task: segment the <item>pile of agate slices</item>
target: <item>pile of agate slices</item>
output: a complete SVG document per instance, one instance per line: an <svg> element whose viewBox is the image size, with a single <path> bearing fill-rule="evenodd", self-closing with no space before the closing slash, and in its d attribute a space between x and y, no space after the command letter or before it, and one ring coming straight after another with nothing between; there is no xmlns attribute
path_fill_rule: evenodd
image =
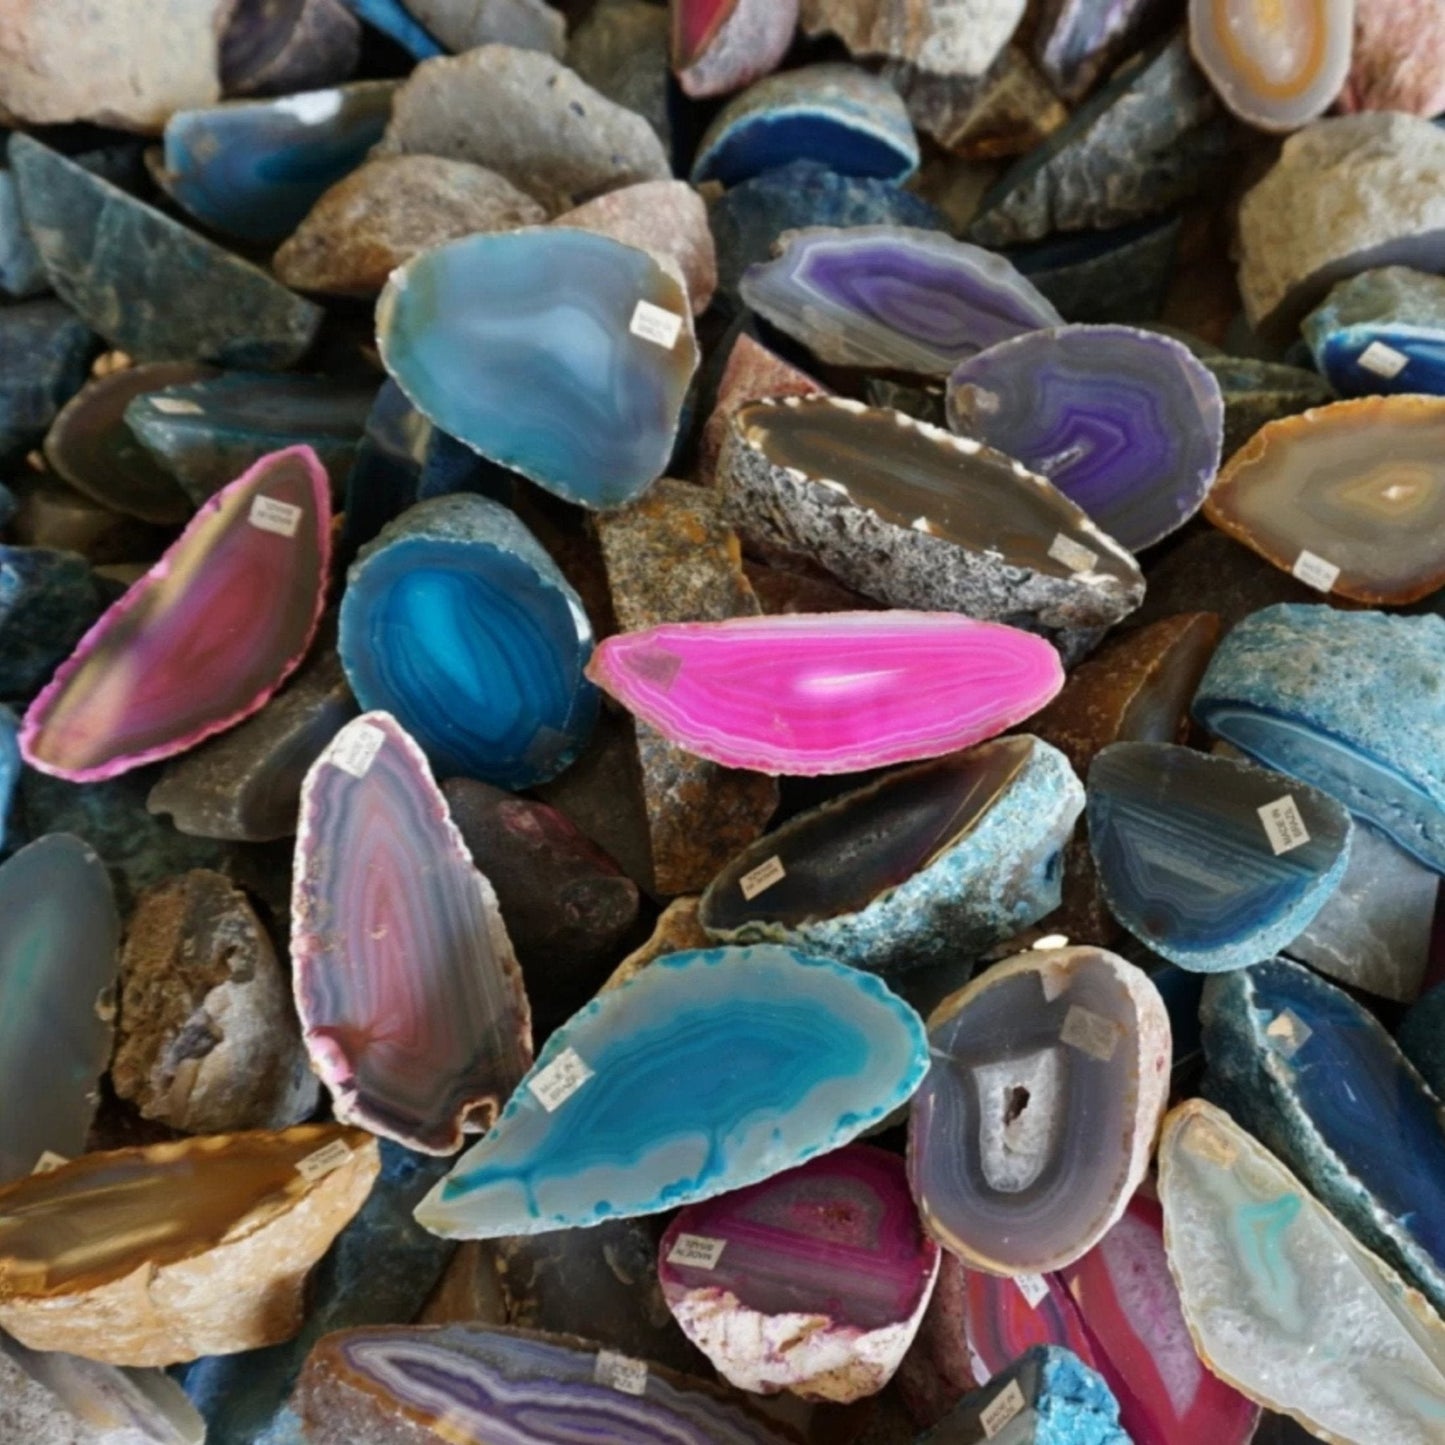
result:
<svg viewBox="0 0 1445 1445"><path fill-rule="evenodd" d="M1445 0L0 0L0 1445L1306 1445L1445 1445L1445 774Z"/></svg>

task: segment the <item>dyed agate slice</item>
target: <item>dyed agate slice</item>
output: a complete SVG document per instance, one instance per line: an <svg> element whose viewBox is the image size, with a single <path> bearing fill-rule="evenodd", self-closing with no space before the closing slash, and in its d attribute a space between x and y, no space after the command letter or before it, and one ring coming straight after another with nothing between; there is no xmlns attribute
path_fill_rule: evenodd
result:
<svg viewBox="0 0 1445 1445"><path fill-rule="evenodd" d="M20 721L11 709L0 702L0 852L5 849L12 805L15 801L23 763L18 744Z"/></svg>
<svg viewBox="0 0 1445 1445"><path fill-rule="evenodd" d="M940 1248L921 1231L901 1158L874 1147L855 1143L756 1185L680 1211L662 1238L657 1267L667 1305L688 1337L708 1356L723 1377L739 1389L766 1394L785 1389L804 1398L848 1403L877 1393L892 1376L917 1331L932 1293L940 1264Z"/></svg>
<svg viewBox="0 0 1445 1445"><path fill-rule="evenodd" d="M680 281L649 254L605 236L559 226L473 236L430 250L394 272L377 306L377 337L384 364L410 400L440 428L493 460L514 469L567 500L598 509L619 506L638 495L665 470L678 432L682 404L698 360L687 293Z"/></svg>
<svg viewBox="0 0 1445 1445"><path fill-rule="evenodd" d="M844 365L893 369L946 377L958 363L995 344L1038 328L1062 325L1058 311L1004 257L938 232L900 226L813 227L787 234L776 260L751 266L742 277L741 292L747 305L809 347L822 361Z"/></svg>
<svg viewBox="0 0 1445 1445"><path fill-rule="evenodd" d="M1399 265L1364 272L1336 284L1322 304L1304 318L1300 328L1317 367L1341 396L1387 393L1445 394L1445 279Z"/></svg>
<svg viewBox="0 0 1445 1445"><path fill-rule="evenodd" d="M492 886L474 865L421 751L390 715L372 711L346 724L311 769L304 784L296 849L291 931L296 1003L312 1065L329 1090L337 1117L430 1154L453 1154L469 1133L487 1129L531 1062L530 1016L522 979Z"/></svg>
<svg viewBox="0 0 1445 1445"><path fill-rule="evenodd" d="M308 1359L293 1401L311 1445L425 1445L503 1439L511 1445L571 1445L581 1440L626 1442L630 1445L778 1445L790 1438L713 1387L659 1366L610 1354L578 1339L471 1325L449 1325L438 1328L393 1326L346 1330L323 1337Z"/></svg>
<svg viewBox="0 0 1445 1445"><path fill-rule="evenodd" d="M1347 865L1353 828L1346 808L1325 793L1259 767L1164 743L1122 742L1100 751L1087 773L1089 840L1106 900L1116 919L1153 951L1194 972L1218 972L1266 960L1303 930L1337 887Z"/></svg>
<svg viewBox="0 0 1445 1445"><path fill-rule="evenodd" d="M1024 930L1059 904L1060 854L1084 805L1084 791L1061 753L1034 738L1015 735L890 775L800 816L748 847L721 871L703 894L698 920L713 938L730 942L777 941L880 972L972 957Z"/></svg>
<svg viewBox="0 0 1445 1445"><path fill-rule="evenodd" d="M1336 1218L1419 1289L1438 1311L1445 1307L1445 1110L1374 1016L1338 988L1299 965L1278 958L1209 984L1201 1006L1211 1096L1298 1175Z"/></svg>
<svg viewBox="0 0 1445 1445"><path fill-rule="evenodd" d="M1059 1273L1033 1274L1015 1278L969 1269L964 1270L964 1336L971 1367L979 1385L1008 1370L1021 1355L1037 1345L1055 1345L1068 1349L1090 1368L1099 1369L1095 1341L1083 1322L1078 1307Z"/></svg>
<svg viewBox="0 0 1445 1445"><path fill-rule="evenodd" d="M47 1151L69 1158L82 1153L99 1098L99 1082L110 1056L121 923L104 863L84 842L68 834L52 834L31 843L0 866L0 994L6 1001L0 1013L0 1093L7 1102L0 1114L0 1184L26 1176Z"/></svg>
<svg viewBox="0 0 1445 1445"><path fill-rule="evenodd" d="M1205 515L1219 528L1311 586L1362 602L1403 604L1420 599L1445 585L1445 399L1415 395L1351 399L1268 424L1224 466L1205 506Z"/></svg>
<svg viewBox="0 0 1445 1445"><path fill-rule="evenodd" d="M786 615L662 626L609 638L598 648L587 674L640 718L676 743L716 762L765 772L808 775L846 772L936 756L991 737L1029 716L1057 692L1063 678L1057 655L1047 642L1014 629L946 613L856 613Z"/></svg>
<svg viewBox="0 0 1445 1445"><path fill-rule="evenodd" d="M421 502L383 529L351 567L340 613L340 652L353 692L363 708L392 712L442 775L472 776L505 788L524 788L554 776L574 759L589 737L597 713L598 695L582 675L592 647L591 627L581 601L546 552L510 511L479 496L460 494Z"/></svg>
<svg viewBox="0 0 1445 1445"><path fill-rule="evenodd" d="M1167 1095L1171 1048L1170 1025L1163 1001L1141 970L1101 948L1076 947L1026 952L994 967L941 1004L928 1021L932 1070L912 1103L909 1130L909 1173L927 1230L966 1264L1001 1274L1054 1271L1088 1251L1120 1217L1145 1174Z"/></svg>
<svg viewBox="0 0 1445 1445"><path fill-rule="evenodd" d="M1375 612L1346 612L1322 606L1283 604L1257 611L1233 628L1214 656L1194 699L1194 715L1205 727L1262 762L1331 794L1437 872L1445 872L1445 719L1438 700L1445 690L1445 621L1436 616L1401 617Z"/></svg>
<svg viewBox="0 0 1445 1445"><path fill-rule="evenodd" d="M698 98L726 94L775 69L793 41L798 15L798 0L671 0L671 65L684 94Z"/></svg>
<svg viewBox="0 0 1445 1445"><path fill-rule="evenodd" d="M553 1035L494 1129L469 1151L417 1210L418 1221L442 1235L482 1238L588 1225L609 1217L653 1213L744 1187L842 1145L885 1118L914 1092L927 1069L927 1042L918 1016L875 977L776 946L684 952L658 959L628 982L601 995Z"/></svg>
<svg viewBox="0 0 1445 1445"><path fill-rule="evenodd" d="M1049 480L1110 535L1134 553L1160 540L1193 516L1203 502L1220 464L1224 419L1220 384L1184 345L1166 336L1123 326L1072 326L1038 331L995 346L958 366L949 379L948 414L952 428L998 449Z"/></svg>
<svg viewBox="0 0 1445 1445"><path fill-rule="evenodd" d="M1357 1242L1278 1160L1218 1108L1193 1098L1167 1116L1160 1146L1160 1191L1169 1264L1179 1286L1184 1314L1200 1356L1214 1373L1270 1409L1291 1415L1315 1435L1347 1445L1436 1445L1445 1429L1445 1324L1387 1264Z"/></svg>
<svg viewBox="0 0 1445 1445"><path fill-rule="evenodd" d="M1190 0L1189 23L1192 54L1226 104L1242 119L1267 131L1290 132L1323 114L1342 89L1350 68L1356 0L1207 0ZM1363 7L1374 0L1358 0Z"/></svg>

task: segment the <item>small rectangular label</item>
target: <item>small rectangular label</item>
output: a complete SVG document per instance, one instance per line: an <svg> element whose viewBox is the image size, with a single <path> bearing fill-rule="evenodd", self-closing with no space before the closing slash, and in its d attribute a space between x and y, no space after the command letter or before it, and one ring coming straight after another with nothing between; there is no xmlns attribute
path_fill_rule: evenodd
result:
<svg viewBox="0 0 1445 1445"><path fill-rule="evenodd" d="M1231 1168L1237 1160L1237 1150L1231 1141L1212 1123L1204 1122L1190 1128L1186 1146L1192 1149L1195 1154L1224 1168Z"/></svg>
<svg viewBox="0 0 1445 1445"><path fill-rule="evenodd" d="M1330 592L1339 576L1340 568L1307 550L1302 550L1291 570L1293 576L1307 585L1322 592Z"/></svg>
<svg viewBox="0 0 1445 1445"><path fill-rule="evenodd" d="M1120 1030L1115 1022L1074 1004L1068 1010L1060 1036L1061 1041L1106 1063L1112 1058L1116 1049Z"/></svg>
<svg viewBox="0 0 1445 1445"><path fill-rule="evenodd" d="M1026 1407L1026 1402L1017 1380L1011 1380L980 1414L980 1423L987 1438L993 1438Z"/></svg>
<svg viewBox="0 0 1445 1445"><path fill-rule="evenodd" d="M739 888L744 898L750 901L774 885L786 876L783 864L777 856L773 856L741 877L739 881Z"/></svg>
<svg viewBox="0 0 1445 1445"><path fill-rule="evenodd" d="M1392 379L1399 375L1409 363L1409 357L1393 348L1379 341L1372 341L1357 358L1358 365L1376 375L1386 379Z"/></svg>
<svg viewBox="0 0 1445 1445"><path fill-rule="evenodd" d="M529 1090L548 1113L553 1112L579 1089L594 1073L572 1047L564 1049L528 1083Z"/></svg>
<svg viewBox="0 0 1445 1445"><path fill-rule="evenodd" d="M1286 795L1257 809L1274 854L1278 856L1289 852L1309 842L1310 838L1293 797Z"/></svg>
<svg viewBox="0 0 1445 1445"><path fill-rule="evenodd" d="M172 398L161 395L154 395L149 398L149 404L154 410L166 415L202 415L204 410L200 404L192 400L181 398Z"/></svg>
<svg viewBox="0 0 1445 1445"><path fill-rule="evenodd" d="M1292 1058L1312 1035L1312 1030L1288 1008L1271 1020L1265 1031L1279 1053L1286 1058Z"/></svg>
<svg viewBox="0 0 1445 1445"><path fill-rule="evenodd" d="M349 1161L352 1157L350 1147L343 1141L338 1139L298 1162L296 1169L309 1183L324 1177Z"/></svg>
<svg viewBox="0 0 1445 1445"><path fill-rule="evenodd" d="M681 1232L677 1237L667 1256L667 1262L674 1265L710 1270L716 1268L726 1246L725 1240Z"/></svg>
<svg viewBox="0 0 1445 1445"><path fill-rule="evenodd" d="M648 1369L646 1363L612 1351L601 1350L596 1357L594 1376L596 1382L622 1393L634 1396L643 1396L646 1391Z"/></svg>
<svg viewBox="0 0 1445 1445"><path fill-rule="evenodd" d="M630 330L632 334L668 350L673 349L684 323L680 316L645 300L638 300L630 324Z"/></svg>
<svg viewBox="0 0 1445 1445"><path fill-rule="evenodd" d="M968 1341L967 1348L970 1369L972 1373L975 1386L982 1387L992 1378L992 1372L979 1354L972 1341Z"/></svg>
<svg viewBox="0 0 1445 1445"><path fill-rule="evenodd" d="M294 537L302 515L302 509L298 506L263 495L254 498L248 519L253 527L287 538Z"/></svg>
<svg viewBox="0 0 1445 1445"><path fill-rule="evenodd" d="M1049 1291L1047 1283L1039 1274L1025 1274L1014 1277L1015 1283L1028 1304L1034 1309L1048 1296Z"/></svg>
<svg viewBox="0 0 1445 1445"><path fill-rule="evenodd" d="M326 755L326 761L357 779L365 776L385 740L385 733L371 724L357 721L347 726L332 743Z"/></svg>
<svg viewBox="0 0 1445 1445"><path fill-rule="evenodd" d="M43 1174L51 1172L66 1165L70 1162L67 1158L53 1151L44 1150L36 1163L32 1172L36 1174Z"/></svg>
<svg viewBox="0 0 1445 1445"><path fill-rule="evenodd" d="M1098 561L1098 555L1087 547L1062 534L1056 534L1048 550L1048 555L1076 573L1090 571L1094 568Z"/></svg>

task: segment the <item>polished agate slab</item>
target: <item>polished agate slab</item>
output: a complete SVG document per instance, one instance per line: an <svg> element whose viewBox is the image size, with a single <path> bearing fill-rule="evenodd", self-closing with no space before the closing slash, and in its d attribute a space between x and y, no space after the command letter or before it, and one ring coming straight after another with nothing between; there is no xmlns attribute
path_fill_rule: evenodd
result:
<svg viewBox="0 0 1445 1445"><path fill-rule="evenodd" d="M675 0L671 5L670 57L674 74L685 94L698 98L726 94L775 69L794 39L798 15L798 0Z"/></svg>
<svg viewBox="0 0 1445 1445"><path fill-rule="evenodd" d="M1347 809L1326 793L1265 769L1169 744L1124 741L1099 752L1088 772L1090 844L1105 898L1116 919L1155 952L1195 972L1218 972L1268 959L1306 927L1338 885L1347 865L1353 829Z"/></svg>
<svg viewBox="0 0 1445 1445"><path fill-rule="evenodd" d="M1051 483L991 448L894 411L839 398L792 398L744 406L734 416L717 468L729 511L744 536L806 554L850 587L895 606L956 610L978 618L1055 628L1111 625L1139 604L1144 581L1133 558Z"/></svg>
<svg viewBox="0 0 1445 1445"><path fill-rule="evenodd" d="M917 1331L937 1277L941 1251L921 1230L901 1158L872 1146L853 1144L745 1189L682 1210L671 1223L659 1246L658 1272L667 1305L685 1333L705 1353L726 1380L738 1388L769 1395L785 1389L804 1398L847 1403L878 1393L892 1376Z"/></svg>
<svg viewBox="0 0 1445 1445"><path fill-rule="evenodd" d="M266 456L203 507L163 557L94 624L27 711L20 739L26 761L41 771L75 782L99 781L187 749L259 710L300 662L319 623L329 566L330 510L327 477L308 448L298 448Z"/></svg>
<svg viewBox="0 0 1445 1445"><path fill-rule="evenodd" d="M553 1035L493 1130L469 1151L416 1211L420 1223L442 1235L482 1238L588 1225L609 1217L654 1213L747 1186L848 1142L885 1118L914 1092L927 1069L927 1045L920 1019L876 978L825 960L767 944L753 948L682 952L658 959L625 984L602 994Z"/></svg>
<svg viewBox="0 0 1445 1445"><path fill-rule="evenodd" d="M1445 391L1445 278L1401 266L1387 266L1349 277L1333 286L1325 300L1305 317L1300 328L1317 367L1341 396L1404 393L1439 395Z"/></svg>
<svg viewBox="0 0 1445 1445"><path fill-rule="evenodd" d="M1230 109L1247 122L1267 131L1290 132L1323 114L1342 89L1350 67L1356 0L1190 0L1189 17L1190 41L1193 56ZM1373 0L1358 0L1363 7Z"/></svg>
<svg viewBox="0 0 1445 1445"><path fill-rule="evenodd" d="M995 735L1030 715L1058 691L1063 673L1052 646L1031 634L950 614L889 612L780 615L715 623L672 624L608 638L588 665L588 676L664 736L714 762L766 772L811 775L852 771L940 755Z"/></svg>
<svg viewBox="0 0 1445 1445"><path fill-rule="evenodd" d="M363 1203L379 1168L375 1141L362 1131L329 1124L216 1136L94 1154L0 1188L0 1325L31 1348L63 1350L119 1365L161 1365L280 1342L299 1328L305 1275Z"/></svg>
<svg viewBox="0 0 1445 1445"><path fill-rule="evenodd" d="M480 1132L489 1126L531 1062L530 1014L522 978L491 883L475 867L422 752L390 714L371 711L345 725L313 765L303 787L295 860L291 934L296 1003L313 1068L328 1088L337 1117L427 1153L449 1155L462 1146L463 1131Z"/></svg>
<svg viewBox="0 0 1445 1445"><path fill-rule="evenodd" d="M1029 1274L1014 1278L965 1268L962 1322L970 1366L979 1386L1008 1370L1021 1355L1037 1345L1055 1345L1068 1349L1090 1368L1099 1369L1095 1340L1084 1324L1080 1311L1059 1273Z"/></svg>
<svg viewBox="0 0 1445 1445"><path fill-rule="evenodd" d="M1225 422L1219 383L1185 346L1169 337L1124 326L1061 326L1033 332L990 348L956 367L949 379L948 416L954 430L988 444L1045 477L1121 544L1136 553L1182 526L1201 506L1218 470Z"/></svg>
<svg viewBox="0 0 1445 1445"><path fill-rule="evenodd" d="M698 920L714 939L731 942L777 941L879 972L923 966L976 955L1017 934L1058 906L1060 854L1084 805L1083 789L1061 753L1031 737L1013 735L895 773L793 819L746 848L717 875L702 896Z"/></svg>
<svg viewBox="0 0 1445 1445"><path fill-rule="evenodd" d="M1167 1095L1172 1042L1168 1016L1159 993L1139 969L1101 948L1077 947L1026 952L992 968L940 1005L928 1019L932 1070L910 1107L909 1174L926 1229L966 1264L1002 1275L1057 1270L1089 1250L1117 1220L1145 1174Z"/></svg>
<svg viewBox="0 0 1445 1445"><path fill-rule="evenodd" d="M1402 604L1417 600L1445 585L1445 547L1439 540L1445 525L1445 398L1406 396L1360 398L1337 403L1268 424L1225 465L1205 505L1205 516L1221 529L1312 586L1362 602Z"/></svg>
<svg viewBox="0 0 1445 1445"><path fill-rule="evenodd" d="M1168 1256L1194 1343L1210 1370L1268 1408L1292 1416L1313 1434L1349 1445L1436 1445L1445 1429L1445 1326L1419 1295L1349 1233L1277 1159L1217 1107L1196 1098L1176 1108L1167 1118L1160 1146L1160 1191Z"/></svg>
<svg viewBox="0 0 1445 1445"><path fill-rule="evenodd" d="M1062 325L1060 314L1004 257L938 232L900 226L813 227L787 233L776 260L751 266L743 275L740 292L747 305L807 346L822 361L843 365L893 369L943 377L962 361L984 349L1037 328Z"/></svg>
<svg viewBox="0 0 1445 1445"><path fill-rule="evenodd" d="M514 469L567 500L595 508L617 507L638 495L665 470L679 429L682 405L698 360L688 297L681 281L649 254L599 234L562 227L544 227L473 236L427 251L392 274L377 306L377 336L383 363L414 405L446 432L493 460Z"/></svg>
<svg viewBox="0 0 1445 1445"><path fill-rule="evenodd" d="M92 848L70 834L48 834L0 864L0 992L6 1003L0 1014L0 1092L7 1102L0 1114L0 1183L26 1176L47 1151L67 1158L82 1153L99 1098L99 1081L110 1057L115 985L119 960L120 923L106 866Z"/></svg>

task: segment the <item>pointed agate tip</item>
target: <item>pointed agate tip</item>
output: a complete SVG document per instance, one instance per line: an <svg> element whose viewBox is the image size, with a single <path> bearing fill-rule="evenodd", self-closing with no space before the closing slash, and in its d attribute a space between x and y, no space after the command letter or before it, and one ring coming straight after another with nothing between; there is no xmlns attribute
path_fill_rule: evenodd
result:
<svg viewBox="0 0 1445 1445"><path fill-rule="evenodd" d="M710 623L669 624L609 638L595 651L586 671L593 681L675 744L725 766L804 776L848 772L937 756L991 738L1036 712L1061 689L1064 671L1052 645L1027 632L954 614L900 611L781 615Z"/></svg>
<svg viewBox="0 0 1445 1445"><path fill-rule="evenodd" d="M241 721L264 705L304 657L321 619L330 560L330 504L328 476L310 447L300 446L267 455L204 505L156 565L103 614L27 710L20 737L21 754L33 768L76 783L104 780L181 752Z"/></svg>

